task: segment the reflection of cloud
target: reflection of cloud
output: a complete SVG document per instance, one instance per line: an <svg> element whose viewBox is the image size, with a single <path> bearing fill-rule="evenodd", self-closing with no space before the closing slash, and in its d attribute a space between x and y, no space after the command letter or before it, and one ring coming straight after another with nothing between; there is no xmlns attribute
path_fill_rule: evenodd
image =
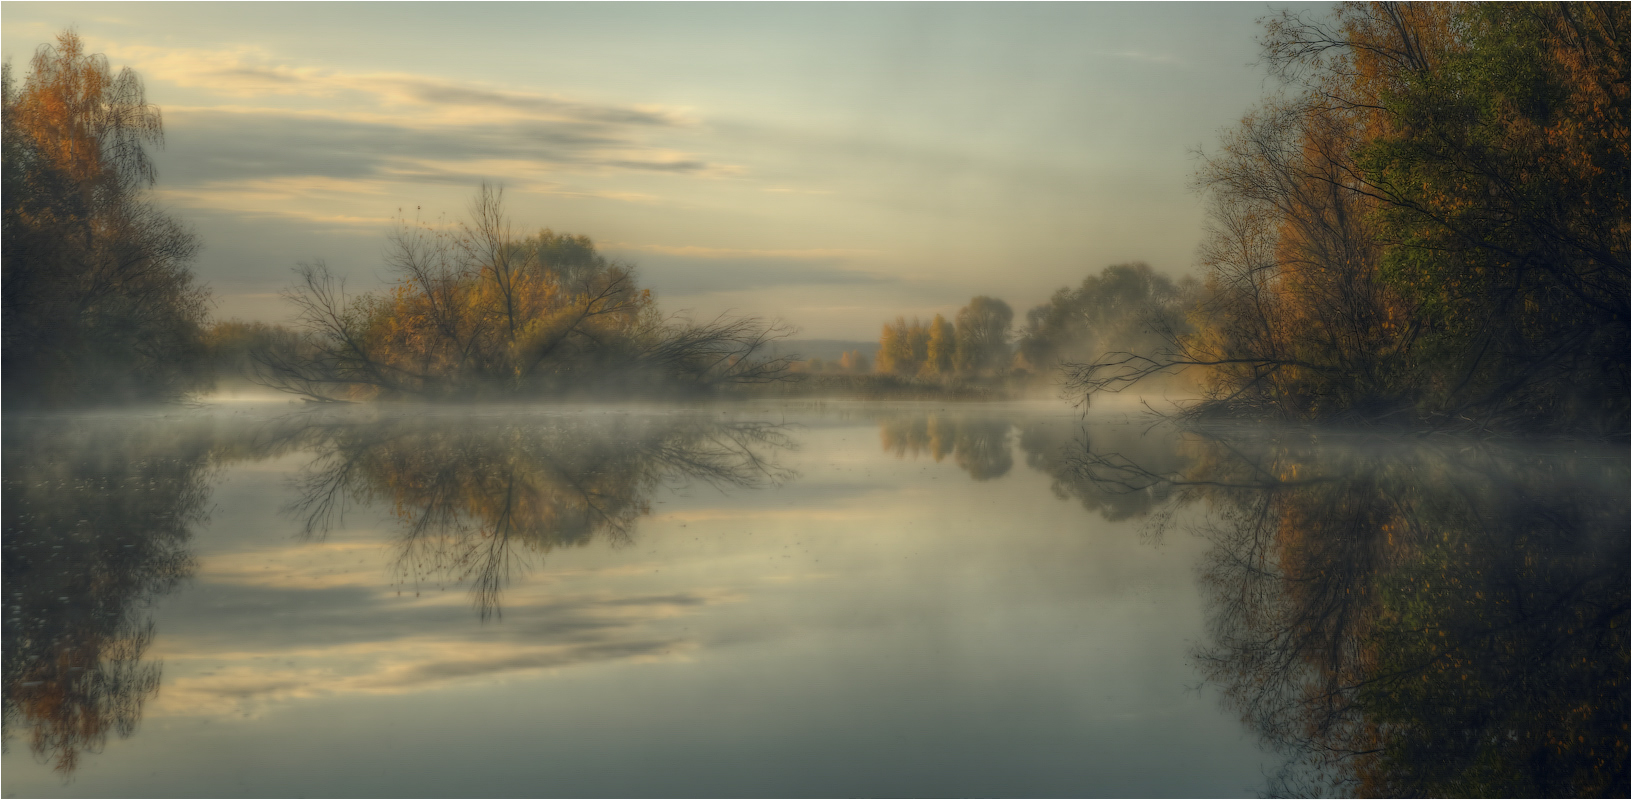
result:
<svg viewBox="0 0 1632 800"><path fill-rule="evenodd" d="M369 542L307 544L277 549L207 556L200 560L199 580L203 582L293 590L338 588L346 586L371 587L379 585L379 569L377 559L382 549L381 544Z"/></svg>
<svg viewBox="0 0 1632 800"><path fill-rule="evenodd" d="M384 695L410 693L465 680L623 660L682 658L697 648L696 643L676 638L654 638L577 642L542 646L419 638L399 639L382 646L337 647L324 651L276 651L265 653L209 654L215 668L194 672L185 658L166 656L169 673L162 703L152 707L148 716L211 714L249 710L291 700L338 695ZM283 662L283 667L267 667L266 662Z"/></svg>
<svg viewBox="0 0 1632 800"><path fill-rule="evenodd" d="M241 630L227 643L207 638L167 637L162 655L167 671L163 702L149 714L207 714L248 710L286 700L345 694L397 694L425 690L453 682L612 661L684 658L701 645L688 637L652 629L661 621L688 615L708 606L741 600L741 595L725 590L702 589L621 596L599 595L522 597L508 606L505 625L469 627L462 603L446 603L453 593L398 601L383 592L352 594L332 605L346 612L304 619L298 628L268 631L248 640ZM246 603L283 605L315 599L316 583L306 580L272 600L263 588L246 590ZM445 621L428 607L443 606L451 613ZM426 634L426 630L458 631L456 635Z"/></svg>

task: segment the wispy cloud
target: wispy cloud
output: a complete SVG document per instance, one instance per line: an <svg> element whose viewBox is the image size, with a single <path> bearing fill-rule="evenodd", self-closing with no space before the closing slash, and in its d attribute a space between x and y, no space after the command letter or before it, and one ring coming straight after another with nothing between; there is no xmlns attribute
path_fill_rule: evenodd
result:
<svg viewBox="0 0 1632 800"><path fill-rule="evenodd" d="M507 120L545 120L595 126L679 127L696 123L688 110L652 105L621 105L575 100L544 92L518 90L403 73L356 72L288 64L260 47L213 50L116 45L106 48L110 58L133 64L147 77L230 97L301 96L326 99L344 95L376 107L412 107L426 123L466 124L475 121L489 123Z"/></svg>
<svg viewBox="0 0 1632 800"><path fill-rule="evenodd" d="M251 560L226 558L207 562L210 583L249 602L266 602L261 596L347 592L342 612L311 617L292 641L274 630L247 638L241 633L227 639L172 636L152 655L166 663L166 687L161 701L149 709L149 716L243 713L293 699L352 694L398 694L416 692L473 679L615 661L685 658L703 645L659 623L682 618L710 606L743 600L742 595L723 589L699 589L614 596L599 594L514 596L506 603L507 625L494 628L472 628L453 618L469 616L468 599L458 592L432 593L424 597L390 598L387 593L362 591L355 570L340 570L332 576L297 577L283 568L256 570ZM284 552L281 558L345 555L322 548L312 553Z"/></svg>
<svg viewBox="0 0 1632 800"><path fill-rule="evenodd" d="M148 80L197 90L190 103L165 105L169 157L162 160L164 199L174 204L258 218L275 217L340 228L377 229L391 208L382 198L403 196L408 185L470 186L496 179L523 193L653 205L659 199L643 181L740 179L746 169L698 153L684 143L699 133L699 117L689 109L652 105L599 102L518 88L395 72L358 72L293 61L261 48L194 49L96 43L114 61L131 65Z"/></svg>

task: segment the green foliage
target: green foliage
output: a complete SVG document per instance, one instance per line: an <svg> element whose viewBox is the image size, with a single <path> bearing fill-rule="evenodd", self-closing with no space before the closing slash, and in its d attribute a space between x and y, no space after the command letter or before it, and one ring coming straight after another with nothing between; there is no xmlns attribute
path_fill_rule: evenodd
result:
<svg viewBox="0 0 1632 800"><path fill-rule="evenodd" d="M1628 35L1625 6L1550 3L1471 5L1453 18L1459 34L1431 69L1411 71L1381 97L1392 124L1362 147L1356 160L1385 201L1376 213L1384 276L1416 306L1426 332L1420 356L1443 362L1428 402L1533 416L1624 417L1627 410L1628 183L1627 72Z"/></svg>
<svg viewBox="0 0 1632 800"><path fill-rule="evenodd" d="M1628 6L1624 4L1435 4L1349 3L1324 22L1287 12L1268 21L1265 60L1288 88L1246 116L1198 175L1212 202L1200 261L1208 273L1205 293L1192 315L1197 328L1170 355L1110 357L1074 368L1069 379L1082 392L1115 391L1153 375L1194 367L1209 398L1197 414L1369 424L1382 421L1477 429L1534 430L1624 436L1629 428L1629 253Z"/></svg>

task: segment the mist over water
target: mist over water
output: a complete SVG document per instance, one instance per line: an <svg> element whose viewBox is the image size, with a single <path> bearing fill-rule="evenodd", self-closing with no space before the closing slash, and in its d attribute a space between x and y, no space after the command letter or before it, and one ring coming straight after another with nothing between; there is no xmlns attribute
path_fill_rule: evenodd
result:
<svg viewBox="0 0 1632 800"><path fill-rule="evenodd" d="M1492 780L1547 790L1592 772L1608 787L1626 775L1594 750L1625 706L1626 454L1521 450L1246 429L1182 434L1143 415L1056 405L817 402L703 406L317 407L218 402L142 413L8 417L5 432L6 595L5 792L9 795L873 795L1241 795L1290 786L1430 788L1461 758L1483 758ZM1517 726L1583 743L1557 752L1500 733ZM1388 762L1354 755L1382 737L1393 744Z"/></svg>

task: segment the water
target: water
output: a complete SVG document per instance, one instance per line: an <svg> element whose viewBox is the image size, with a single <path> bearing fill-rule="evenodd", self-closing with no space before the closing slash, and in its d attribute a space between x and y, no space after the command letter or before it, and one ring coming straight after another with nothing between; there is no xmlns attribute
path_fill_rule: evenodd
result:
<svg viewBox="0 0 1632 800"><path fill-rule="evenodd" d="M1404 731L1398 704L1351 697L1318 744L1279 735L1303 713L1297 688L1378 669L1377 636L1409 655L1421 624L1394 625L1412 563L1454 573L1464 566L1402 533L1417 561L1375 543L1391 525L1361 501L1416 486L1412 511L1470 520L1459 508L1427 502L1447 486L1468 497L1464 460L1488 483L1515 477L1534 487L1537 518L1583 532L1537 584L1580 625L1541 623L1572 655L1522 674L1496 668L1480 680L1556 681L1557 704L1625 698L1625 453L1476 453L1270 436L1184 437L1127 414L1080 415L1052 406L824 403L684 409L599 408L351 409L294 412L253 404L98 416L7 418L5 461L5 795L10 796L517 796L1246 796L1296 780L1349 787L1401 766L1330 758L1333 743L1375 716ZM1378 559L1332 591L1370 596L1348 626L1311 623L1304 612L1310 555L1250 521L1274 518L1357 520ZM1447 624L1462 650L1512 641ZM1515 547L1509 536L1499 553L1551 564L1556 546ZM1312 658L1311 638L1275 634L1311 630L1339 644L1333 659ZM1299 524L1315 538L1358 542L1354 531ZM1610 782L1624 775L1624 733L1618 756L1608 744ZM1575 520L1564 510L1595 504L1614 513ZM1269 570L1241 555L1281 549ZM1601 738L1590 713L1572 731Z"/></svg>

